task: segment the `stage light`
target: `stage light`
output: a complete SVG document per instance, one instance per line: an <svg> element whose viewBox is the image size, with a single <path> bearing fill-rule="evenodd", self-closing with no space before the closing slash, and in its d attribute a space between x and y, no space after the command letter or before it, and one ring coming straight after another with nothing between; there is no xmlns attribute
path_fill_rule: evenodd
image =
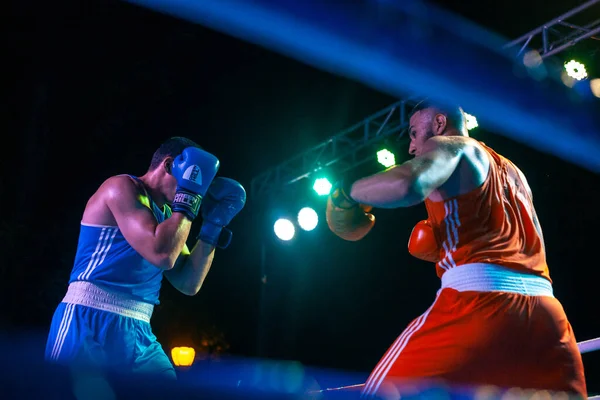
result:
<svg viewBox="0 0 600 400"><path fill-rule="evenodd" d="M594 96L600 98L600 78L595 78L597 79L592 79L590 82L590 87L592 92Z"/></svg>
<svg viewBox="0 0 600 400"><path fill-rule="evenodd" d="M174 365L177 366L187 367L192 365L195 358L195 350L190 347L174 347L171 351L172 360Z"/></svg>
<svg viewBox="0 0 600 400"><path fill-rule="evenodd" d="M317 193L319 196L329 195L330 191L331 191L332 185L327 178L317 178L313 184L313 188Z"/></svg>
<svg viewBox="0 0 600 400"><path fill-rule="evenodd" d="M529 68L536 68L542 65L543 63L543 59L540 54L537 50L530 50L524 54L523 61L524 65Z"/></svg>
<svg viewBox="0 0 600 400"><path fill-rule="evenodd" d="M566 87L572 88L574 87L577 80L570 76L566 70L563 70L561 74L561 80Z"/></svg>
<svg viewBox="0 0 600 400"><path fill-rule="evenodd" d="M292 222L288 219L280 218L275 222L274 227L274 231L276 235L280 240L285 241L289 241L294 237L295 233L295 228Z"/></svg>
<svg viewBox="0 0 600 400"><path fill-rule="evenodd" d="M523 64L526 66L528 75L537 81L541 81L547 78L548 74L548 71L539 52L535 50L530 50L524 54L523 59Z"/></svg>
<svg viewBox="0 0 600 400"><path fill-rule="evenodd" d="M395 165L395 157L393 153L386 149L383 149L377 152L377 158L378 162L384 166L385 168Z"/></svg>
<svg viewBox="0 0 600 400"><path fill-rule="evenodd" d="M478 123L476 117L465 112L464 114L465 116L466 122L466 126L467 130L471 130L477 127L478 127Z"/></svg>
<svg viewBox="0 0 600 400"><path fill-rule="evenodd" d="M298 216L298 223L301 228L306 231L314 230L318 223L318 216L315 210L309 207L304 207L299 211Z"/></svg>
<svg viewBox="0 0 600 400"><path fill-rule="evenodd" d="M587 78L587 72L585 68L584 64L581 63L574 60L572 60L564 65L565 71L567 72L568 76L577 80L581 80Z"/></svg>

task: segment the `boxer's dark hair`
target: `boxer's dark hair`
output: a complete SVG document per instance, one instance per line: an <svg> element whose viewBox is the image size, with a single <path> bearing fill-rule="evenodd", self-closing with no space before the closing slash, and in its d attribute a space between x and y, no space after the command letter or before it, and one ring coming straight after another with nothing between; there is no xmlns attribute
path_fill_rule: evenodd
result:
<svg viewBox="0 0 600 400"><path fill-rule="evenodd" d="M149 169L152 170L158 167L166 157L172 157L174 158L181 154L185 148L192 147L203 148L193 141L187 138L183 137L171 137L161 144L159 148L154 152L152 159Z"/></svg>
<svg viewBox="0 0 600 400"><path fill-rule="evenodd" d="M450 106L438 104L427 99L425 99L416 104L411 110L409 114L409 118L418 112L423 110L432 108L437 110L446 116L450 124L458 130L462 132L462 131L466 131L466 120L463 109L457 105L450 105Z"/></svg>

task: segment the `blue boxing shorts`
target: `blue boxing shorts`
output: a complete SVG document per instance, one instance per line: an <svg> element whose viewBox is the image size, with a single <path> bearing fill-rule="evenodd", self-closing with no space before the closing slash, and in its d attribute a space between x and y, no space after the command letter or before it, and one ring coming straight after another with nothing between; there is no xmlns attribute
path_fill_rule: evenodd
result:
<svg viewBox="0 0 600 400"><path fill-rule="evenodd" d="M58 306L53 316L45 352L45 359L49 362L75 367L98 369L113 373L131 374L166 379L176 379L176 374L173 366L152 331L150 321L153 305L125 298L113 292L109 292L89 282L72 282L64 299Z"/></svg>

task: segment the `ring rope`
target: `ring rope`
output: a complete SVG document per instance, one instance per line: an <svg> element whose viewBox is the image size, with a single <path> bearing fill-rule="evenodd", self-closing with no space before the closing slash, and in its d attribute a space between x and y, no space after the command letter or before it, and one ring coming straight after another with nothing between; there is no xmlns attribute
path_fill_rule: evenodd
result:
<svg viewBox="0 0 600 400"><path fill-rule="evenodd" d="M595 351L600 350L600 337L592 339L585 341L584 341L577 343L579 350L581 354L587 353Z"/></svg>

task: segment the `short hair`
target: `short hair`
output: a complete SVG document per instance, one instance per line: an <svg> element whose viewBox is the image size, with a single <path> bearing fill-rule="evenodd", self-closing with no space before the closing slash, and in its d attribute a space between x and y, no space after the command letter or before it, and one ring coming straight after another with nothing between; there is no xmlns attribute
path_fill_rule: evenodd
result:
<svg viewBox="0 0 600 400"><path fill-rule="evenodd" d="M451 125L461 132L466 132L466 118L463 110L460 106L456 105L441 105L433 102L427 99L425 99L417 103L409 113L409 119L418 112L427 109L433 109L445 115Z"/></svg>
<svg viewBox="0 0 600 400"><path fill-rule="evenodd" d="M167 157L172 157L174 158L181 154L185 148L192 147L203 148L193 141L187 138L183 137L171 137L162 143L153 155L149 169L149 170L153 170L157 168L163 161Z"/></svg>

